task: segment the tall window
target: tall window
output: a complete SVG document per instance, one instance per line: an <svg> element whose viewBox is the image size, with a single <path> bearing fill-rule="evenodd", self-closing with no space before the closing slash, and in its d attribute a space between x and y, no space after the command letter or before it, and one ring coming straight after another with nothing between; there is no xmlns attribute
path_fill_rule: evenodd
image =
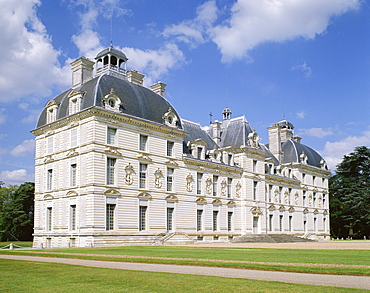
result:
<svg viewBox="0 0 370 293"><path fill-rule="evenodd" d="M228 178L227 181L227 197L229 198L231 197L232 185L232 178Z"/></svg>
<svg viewBox="0 0 370 293"><path fill-rule="evenodd" d="M232 225L233 213L232 211L228 211L228 215L227 224L228 226L227 227L228 231L232 231Z"/></svg>
<svg viewBox="0 0 370 293"><path fill-rule="evenodd" d="M117 129L108 127L107 130L107 144L114 145L116 144L116 135Z"/></svg>
<svg viewBox="0 0 370 293"><path fill-rule="evenodd" d="M72 130L71 128L70 137L70 147L73 148L71 147L76 147L77 145L77 128L73 128Z"/></svg>
<svg viewBox="0 0 370 293"><path fill-rule="evenodd" d="M142 151L147 151L147 142L148 136L142 135L140 135L139 140L139 150Z"/></svg>
<svg viewBox="0 0 370 293"><path fill-rule="evenodd" d="M283 202L282 201L282 189L284 188L280 187L279 188L279 195L278 193L279 199L279 203Z"/></svg>
<svg viewBox="0 0 370 293"><path fill-rule="evenodd" d="M174 142L167 141L167 156L173 157L171 156L173 156L173 152Z"/></svg>
<svg viewBox="0 0 370 293"><path fill-rule="evenodd" d="M257 191L258 183L259 182L255 181L253 183L253 200L257 200Z"/></svg>
<svg viewBox="0 0 370 293"><path fill-rule="evenodd" d="M268 194L269 192L268 196L269 194L269 202L273 201L272 200L272 193L273 185L269 185L269 189Z"/></svg>
<svg viewBox="0 0 370 293"><path fill-rule="evenodd" d="M213 196L217 196L218 186L218 176L213 176Z"/></svg>
<svg viewBox="0 0 370 293"><path fill-rule="evenodd" d="M253 160L253 164L252 168L253 172L257 172L257 160Z"/></svg>
<svg viewBox="0 0 370 293"><path fill-rule="evenodd" d="M228 154L228 165L232 165L232 154Z"/></svg>
<svg viewBox="0 0 370 293"><path fill-rule="evenodd" d="M201 173L197 173L197 194L201 194L202 192L202 178L203 174Z"/></svg>
<svg viewBox="0 0 370 293"><path fill-rule="evenodd" d="M167 191L172 191L173 189L173 179L174 169L172 168L167 168Z"/></svg>
<svg viewBox="0 0 370 293"><path fill-rule="evenodd" d="M170 207L167 207L167 231L169 232L173 230L173 216L174 208Z"/></svg>
<svg viewBox="0 0 370 293"><path fill-rule="evenodd" d="M273 214L269 214L269 231L273 231Z"/></svg>
<svg viewBox="0 0 370 293"><path fill-rule="evenodd" d="M322 203L324 208L325 208L326 194L323 194L323 196Z"/></svg>
<svg viewBox="0 0 370 293"><path fill-rule="evenodd" d="M47 172L47 190L52 190L53 174L53 169L48 169Z"/></svg>
<svg viewBox="0 0 370 293"><path fill-rule="evenodd" d="M114 216L115 204L106 204L106 231L114 230Z"/></svg>
<svg viewBox="0 0 370 293"><path fill-rule="evenodd" d="M146 229L146 218L147 206L139 206L139 231L142 231Z"/></svg>
<svg viewBox="0 0 370 293"><path fill-rule="evenodd" d="M279 218L279 230L282 231L283 229L283 215L280 215Z"/></svg>
<svg viewBox="0 0 370 293"><path fill-rule="evenodd" d="M141 164L140 162L139 171L139 188L146 188L146 180L147 164Z"/></svg>
<svg viewBox="0 0 370 293"><path fill-rule="evenodd" d="M315 216L314 219L312 220L314 220L313 224L314 228L313 228L315 233L316 231L317 233L317 219Z"/></svg>
<svg viewBox="0 0 370 293"><path fill-rule="evenodd" d="M316 207L316 194L314 191L313 196L313 207Z"/></svg>
<svg viewBox="0 0 370 293"><path fill-rule="evenodd" d="M293 216L291 214L289 217L289 231L292 231L292 220Z"/></svg>
<svg viewBox="0 0 370 293"><path fill-rule="evenodd" d="M51 231L52 229L52 207L47 207L46 214L46 231Z"/></svg>
<svg viewBox="0 0 370 293"><path fill-rule="evenodd" d="M197 147L197 159L201 159L202 157L202 152L203 148L201 147Z"/></svg>
<svg viewBox="0 0 370 293"><path fill-rule="evenodd" d="M289 188L288 191L288 204L292 204L291 203L292 199L291 201L292 195L292 188Z"/></svg>
<svg viewBox="0 0 370 293"><path fill-rule="evenodd" d="M77 164L71 164L70 167L70 186L72 187L76 186L77 169Z"/></svg>
<svg viewBox="0 0 370 293"><path fill-rule="evenodd" d="M116 159L114 158L107 158L107 185L112 185L114 184L115 170Z"/></svg>
<svg viewBox="0 0 370 293"><path fill-rule="evenodd" d="M214 209L213 214L213 231L217 231L218 229L218 211L215 211Z"/></svg>
<svg viewBox="0 0 370 293"><path fill-rule="evenodd" d="M303 206L306 206L306 191L303 191Z"/></svg>
<svg viewBox="0 0 370 293"><path fill-rule="evenodd" d="M47 154L52 154L53 152L53 136L49 136L51 137L48 137L47 142Z"/></svg>
<svg viewBox="0 0 370 293"><path fill-rule="evenodd" d="M76 205L71 205L70 208L70 230L74 231L75 229L76 231Z"/></svg>
<svg viewBox="0 0 370 293"><path fill-rule="evenodd" d="M201 209L197 209L197 231L201 231L202 229L202 220L203 210Z"/></svg>
<svg viewBox="0 0 370 293"><path fill-rule="evenodd" d="M70 99L70 105L69 109L70 113L68 114L73 114L79 111L80 110L79 107L80 109L79 100L77 97L73 99Z"/></svg>

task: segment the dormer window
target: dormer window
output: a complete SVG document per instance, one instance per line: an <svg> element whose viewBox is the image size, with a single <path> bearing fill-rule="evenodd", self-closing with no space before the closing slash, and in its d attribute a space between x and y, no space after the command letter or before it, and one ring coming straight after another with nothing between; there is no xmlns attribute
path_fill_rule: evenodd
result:
<svg viewBox="0 0 370 293"><path fill-rule="evenodd" d="M104 97L103 99L104 103L104 107L105 109L113 111L118 112L122 103L119 97L114 93L114 89L112 88L109 94Z"/></svg>
<svg viewBox="0 0 370 293"><path fill-rule="evenodd" d="M81 107L80 107L82 99L84 92L72 90L69 94L68 96L69 102L69 115L75 114L75 113L79 112Z"/></svg>
<svg viewBox="0 0 370 293"><path fill-rule="evenodd" d="M47 123L50 123L55 121L56 119L57 111L59 104L58 104L53 100L50 101L49 100L45 107L47 108L46 117Z"/></svg>
<svg viewBox="0 0 370 293"><path fill-rule="evenodd" d="M177 124L178 120L177 116L171 107L170 107L167 112L163 115L164 124L171 127L176 127L177 129Z"/></svg>

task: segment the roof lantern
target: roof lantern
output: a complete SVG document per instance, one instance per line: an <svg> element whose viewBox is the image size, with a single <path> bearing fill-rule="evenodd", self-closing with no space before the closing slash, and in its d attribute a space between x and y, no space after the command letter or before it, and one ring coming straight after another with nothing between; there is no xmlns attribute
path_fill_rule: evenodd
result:
<svg viewBox="0 0 370 293"><path fill-rule="evenodd" d="M223 110L222 114L223 116L223 120L227 120L231 119L231 114L232 114L231 110L227 107Z"/></svg>
<svg viewBox="0 0 370 293"><path fill-rule="evenodd" d="M96 75L99 76L106 73L106 74L114 76L122 79L126 79L126 63L128 59L125 54L121 51L114 48L111 43L110 47L105 49L98 53L95 58L96 62Z"/></svg>
<svg viewBox="0 0 370 293"><path fill-rule="evenodd" d="M292 130L294 129L294 125L290 122L288 121L284 118L283 120L277 123L281 128L283 128L287 129Z"/></svg>

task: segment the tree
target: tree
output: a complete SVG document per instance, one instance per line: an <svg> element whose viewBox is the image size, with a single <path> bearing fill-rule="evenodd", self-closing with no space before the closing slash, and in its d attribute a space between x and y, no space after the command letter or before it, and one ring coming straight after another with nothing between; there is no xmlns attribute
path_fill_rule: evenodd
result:
<svg viewBox="0 0 370 293"><path fill-rule="evenodd" d="M355 238L370 237L370 149L364 146L360 146L355 148L354 152L350 153L348 156L344 156L343 160L337 166L336 174L329 179L330 197L331 225L331 232L334 237L345 237L349 236Z"/></svg>
<svg viewBox="0 0 370 293"><path fill-rule="evenodd" d="M1 208L0 215L0 226L3 233L3 240L13 239L16 240L32 240L34 213L34 183L27 182L17 186L11 186L7 188L1 188L0 191Z"/></svg>

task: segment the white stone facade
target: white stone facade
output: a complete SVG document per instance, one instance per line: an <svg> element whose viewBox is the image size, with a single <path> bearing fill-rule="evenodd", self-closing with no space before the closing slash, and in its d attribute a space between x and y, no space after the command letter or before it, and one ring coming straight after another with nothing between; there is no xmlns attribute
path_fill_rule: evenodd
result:
<svg viewBox="0 0 370 293"><path fill-rule="evenodd" d="M325 238L329 236L329 215L328 172L323 161L320 167L310 165L302 152L299 162L282 163L283 151L280 146L283 141L291 138L292 130L280 124L271 125L269 144L273 150L274 158L267 156L268 149L259 143L255 133L248 136L250 143L236 147L232 146L209 150L203 137L187 142L188 154L184 150L184 140L188 133L180 125L175 112L171 109L163 116L164 122L160 123L120 112L120 101L124 107L125 101L113 90L102 98L103 106L80 107L75 111L70 108L68 114L38 126L33 132L36 138L35 181L35 214L34 247L85 247L122 244L127 243L157 244L174 242L181 243L196 241L228 241L243 234L278 233ZM217 145L220 139L217 129L223 122L214 122L209 129L214 129L214 140ZM80 95L82 101L85 97L83 91L71 90ZM192 125L190 121L181 120L182 124ZM235 121L230 117L226 117L230 122Z"/></svg>

